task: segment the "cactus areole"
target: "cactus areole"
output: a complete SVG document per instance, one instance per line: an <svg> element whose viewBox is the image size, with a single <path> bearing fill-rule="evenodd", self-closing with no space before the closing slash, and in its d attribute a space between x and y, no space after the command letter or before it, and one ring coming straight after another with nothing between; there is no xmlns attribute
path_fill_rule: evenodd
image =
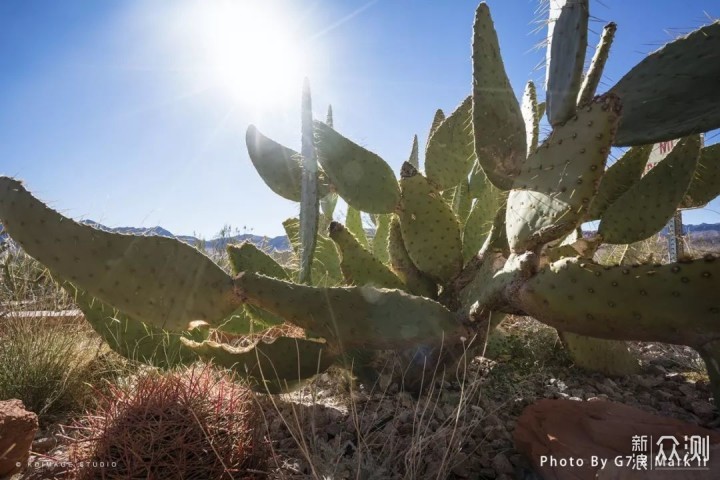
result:
<svg viewBox="0 0 720 480"><path fill-rule="evenodd" d="M235 275L229 275L199 251L173 239L107 233L68 219L40 202L16 179L0 176L0 220L11 237L78 294L78 303L96 328L105 328L119 318L126 326L118 351L129 352L134 341L147 353L173 346L179 362L207 358L247 376L260 391L285 392L333 365L373 374L378 356L387 349L398 352L414 366L450 359L471 335L486 331L491 319L508 314L529 315L566 333L576 350L593 339L660 341L695 347L707 363L716 400L720 400L720 261L713 256L663 265L602 265L593 257L599 245L638 242L656 233L683 203L713 200L720 192L720 149L702 146L697 135L720 126L720 23L716 22L669 43L637 65L607 92L595 95L616 26L608 25L588 71L583 72L590 2L577 1L557 12L549 44L547 111L553 130L546 138L538 138L541 118L546 112L533 83L528 84L521 107L507 79L490 10L483 2L478 8L472 33L472 92L449 117L437 112L421 169L416 136L409 161L396 173L382 158L334 130L331 114L325 124L311 118L309 87L304 88L301 154L262 136L253 125L247 131L248 154L261 177L273 191L291 201L301 202L300 218L284 222L298 262L280 266L270 255L250 245L230 246L229 256ZM285 338L241 348L207 340L209 332L257 332L284 321L302 328L305 338ZM647 175L641 176L651 143L676 138L674 150ZM345 226L332 216L338 195L352 209ZM609 169L606 164L612 145L636 145ZM599 220L599 232L584 239L578 229L588 220ZM373 239L366 238L361 214L378 228ZM692 75L674 74L679 69L692 69ZM669 101L647 102L661 94Z"/></svg>

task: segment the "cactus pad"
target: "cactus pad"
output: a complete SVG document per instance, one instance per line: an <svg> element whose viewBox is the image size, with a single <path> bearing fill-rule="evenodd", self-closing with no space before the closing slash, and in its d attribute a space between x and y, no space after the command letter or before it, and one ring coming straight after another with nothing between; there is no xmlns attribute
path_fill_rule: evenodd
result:
<svg viewBox="0 0 720 480"><path fill-rule="evenodd" d="M247 241L237 245L231 244L227 246L228 258L234 274L244 271L249 271L258 272L271 277L282 279L289 279L288 274L283 267L276 262L272 257L252 243Z"/></svg>
<svg viewBox="0 0 720 480"><path fill-rule="evenodd" d="M565 236L578 226L595 193L603 171L620 113L620 106L618 98L611 95L599 97L578 111L576 116L563 125L556 127L543 145L527 159L520 174L516 179L508 199L506 221L507 234L511 249L516 252L531 250L537 246Z"/></svg>
<svg viewBox="0 0 720 480"><path fill-rule="evenodd" d="M412 261L406 250L402 236L400 222L397 216L393 215L390 224L388 250L391 265L393 270L405 284L408 291L414 295L435 299L437 297L438 289L437 284L426 275L422 273Z"/></svg>
<svg viewBox="0 0 720 480"><path fill-rule="evenodd" d="M649 144L678 138L692 134L705 132L720 127L720 90L717 85L720 74L720 21L716 21L676 40L649 55L628 73L610 90L622 99L626 112L620 124L614 144L618 146Z"/></svg>
<svg viewBox="0 0 720 480"><path fill-rule="evenodd" d="M538 114L537 95L535 86L532 81L528 81L524 91L521 107L521 111L525 125L527 152L526 156L528 156L537 149L539 137L539 127L540 117Z"/></svg>
<svg viewBox="0 0 720 480"><path fill-rule="evenodd" d="M546 267L519 289L518 296L519 303L526 313L561 330L586 335L626 340L657 341L690 345L700 345L713 338L720 337L720 298L716 295L718 278L720 274L720 261L711 256L690 262L661 265L620 266L610 267L565 258Z"/></svg>
<svg viewBox="0 0 720 480"><path fill-rule="evenodd" d="M586 216L586 220L594 220L599 219L606 209L631 187L641 179L651 151L652 147L649 145L633 147L626 151L620 159L607 169L601 180L597 193L591 204Z"/></svg>
<svg viewBox="0 0 720 480"><path fill-rule="evenodd" d="M301 183L302 171L299 153L276 142L264 136L254 125L249 125L246 134L246 144L249 156L256 170L266 184L277 194L291 201L300 202L301 198ZM319 186L320 195L326 195L329 191L326 178L322 175Z"/></svg>
<svg viewBox="0 0 720 480"><path fill-rule="evenodd" d="M672 217L680 204L694 176L700 151L700 139L698 134L682 139L674 145L672 150L665 159L661 161L611 205L607 209L602 216L598 231L606 243L619 244L629 244L648 238L662 229Z"/></svg>
<svg viewBox="0 0 720 480"><path fill-rule="evenodd" d="M518 173L526 154L524 123L520 108L506 73L500 52L499 43L489 9L485 3L481 3L477 8L473 30L473 99L472 114L476 155L489 180L500 189L507 190L512 187L512 178Z"/></svg>
<svg viewBox="0 0 720 480"><path fill-rule="evenodd" d="M462 249L459 225L454 213L440 195L412 165L405 163L402 168L401 177L402 201L399 215L402 235L406 249L413 262L421 271L442 282L449 281L459 273L462 267Z"/></svg>
<svg viewBox="0 0 720 480"><path fill-rule="evenodd" d="M565 122L572 117L575 112L578 95L580 89L587 45L587 35L589 15L589 0L563 0L558 13L555 7L550 10L552 28L548 28L548 40L547 93L546 106L548 119L551 125L555 126ZM558 18L552 18L556 13Z"/></svg>
<svg viewBox="0 0 720 480"><path fill-rule="evenodd" d="M361 349L392 349L413 348L420 344L441 344L444 335L454 336L461 332L462 326L451 312L439 303L429 299L410 295L400 290L377 289L372 287L322 288L299 285L250 273L244 273L235 278L236 294L247 302L269 311L306 330L311 337L325 337L329 344L344 350Z"/></svg>
<svg viewBox="0 0 720 480"><path fill-rule="evenodd" d="M475 160L471 115L472 103L472 97L468 96L454 112L434 130L429 140L425 154L425 170L428 180L434 184L439 190L444 190L455 186L467 178Z"/></svg>
<svg viewBox="0 0 720 480"><path fill-rule="evenodd" d="M129 359L162 368L168 368L178 365L189 364L197 360L197 355L181 342L180 337L196 341L202 341L206 339L209 332L204 326L196 326L190 330L178 333L174 332L169 332L133 319L119 311L65 282L63 286L74 299L75 303L83 313L85 318L92 327L107 343L113 351Z"/></svg>
<svg viewBox="0 0 720 480"><path fill-rule="evenodd" d="M340 257L333 241L325 236L318 234L312 268L312 277L315 285L336 285L342 283L342 274L340 268ZM299 247L299 220L295 218L284 220L283 225L289 241L295 252L297 252Z"/></svg>
<svg viewBox="0 0 720 480"><path fill-rule="evenodd" d="M604 27L594 54L587 72L583 80L577 100L577 105L583 105L591 101L595 94L604 70L604 67L607 61L617 27L615 23L611 22Z"/></svg>
<svg viewBox="0 0 720 480"><path fill-rule="evenodd" d="M720 194L720 144L716 144L702 149L695 174L685 195L682 205L683 208L698 208L703 206L715 198Z"/></svg>
<svg viewBox="0 0 720 480"><path fill-rule="evenodd" d="M347 139L322 122L315 121L315 132L318 160L340 196L350 205L361 211L372 213L392 213L399 202L400 194L396 179L391 168L382 158Z"/></svg>
<svg viewBox="0 0 720 480"><path fill-rule="evenodd" d="M329 231L330 238L336 243L342 255L341 268L346 284L359 286L372 285L381 288L394 288L405 289L402 281L385 265L362 246L352 234L341 224L337 222L332 222Z"/></svg>
<svg viewBox="0 0 720 480"><path fill-rule="evenodd" d="M138 320L168 330L184 330L193 320L203 320L215 324L235 310L238 304L232 293L232 278L206 256L191 246L171 238L151 236L137 236L106 232L78 223L59 214L35 198L15 179L0 176L0 218L6 230L29 254L45 265L55 274Z"/></svg>

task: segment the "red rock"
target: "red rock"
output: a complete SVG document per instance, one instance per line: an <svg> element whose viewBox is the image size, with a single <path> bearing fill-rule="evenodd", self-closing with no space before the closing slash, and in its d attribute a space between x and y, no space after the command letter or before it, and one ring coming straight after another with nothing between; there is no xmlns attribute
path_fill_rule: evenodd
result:
<svg viewBox="0 0 720 480"><path fill-rule="evenodd" d="M32 442L38 427L38 419L36 414L25 410L23 403L19 400L0 401L0 478L21 471L27 463Z"/></svg>
<svg viewBox="0 0 720 480"><path fill-rule="evenodd" d="M514 434L516 449L529 459L536 471L546 479L595 479L597 474L608 474L617 457L633 456L633 437L647 435L648 450L662 435L674 436L681 443L677 450L681 451L685 436L695 435L708 436L710 444L720 444L720 433L670 418L654 415L630 406L610 401L576 402L578 401L543 399L526 408L518 419ZM714 474L713 478L720 478L720 457L715 449L715 458L711 453L708 467ZM604 469L599 464L593 465L592 459L608 460ZM620 478L616 474L611 476L604 475L599 478ZM676 470L674 478L686 478L680 476ZM631 469L624 466L618 471Z"/></svg>

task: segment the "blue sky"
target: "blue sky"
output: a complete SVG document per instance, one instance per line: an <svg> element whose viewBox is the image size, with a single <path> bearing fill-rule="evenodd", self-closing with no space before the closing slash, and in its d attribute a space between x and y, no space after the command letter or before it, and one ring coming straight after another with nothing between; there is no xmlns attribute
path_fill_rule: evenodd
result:
<svg viewBox="0 0 720 480"><path fill-rule="evenodd" d="M44 201L73 218L88 218L113 226L163 226L174 233L213 236L224 224L269 236L282 234L281 221L298 213L298 206L271 193L251 166L244 143L245 130L252 122L265 134L298 150L301 77L311 78L315 115L321 119L332 102L337 130L384 157L396 171L409 152L413 133L424 143L434 111L439 107L449 112L471 91L470 38L476 1L375 0L215 1L163 0L149 1L5 0L0 3L0 173L17 176ZM720 16L720 4L715 0L637 0L591 1L592 29L588 59L603 25L612 19L619 25L601 92L608 88L644 56L672 38ZM544 50L533 48L544 39L544 30L536 32L538 0L489 0L509 76L518 95L529 78L542 86ZM720 204L716 200L705 209L685 213L686 223L720 222ZM717 133L707 143L718 142Z"/></svg>

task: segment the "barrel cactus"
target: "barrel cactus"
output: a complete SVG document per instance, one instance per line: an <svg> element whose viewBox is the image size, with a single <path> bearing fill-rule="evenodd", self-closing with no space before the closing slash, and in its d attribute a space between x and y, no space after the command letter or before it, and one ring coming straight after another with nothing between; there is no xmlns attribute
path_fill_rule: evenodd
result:
<svg viewBox="0 0 720 480"><path fill-rule="evenodd" d="M153 328L152 332L176 332L172 342L190 362L196 355L236 369L263 391L283 392L337 363L360 373L376 369L377 352L399 352L415 366L450 359L474 336L487 331L507 314L530 315L562 332L577 355L592 358L594 349L606 349L605 341L659 341L693 346L706 362L717 402L720 398L720 302L717 296L720 262L711 257L664 265L600 265L593 256L601 244L632 244L656 234L679 208L702 204L720 194L720 148L701 146L700 133L720 127L720 22L705 26L652 52L603 95L596 92L616 25L607 25L588 71L584 71L590 1L570 0L551 3L545 103L538 103L536 86L529 82L520 104L507 78L489 8L482 2L477 9L473 32L471 92L450 115L437 112L425 150L424 169L420 168L417 139L399 173L381 158L333 129L331 111L325 123L312 118L309 86L304 87L301 152L271 141L252 125L246 135L249 156L263 180L275 193L300 204L300 216L284 224L298 259L297 268L279 265L269 255L248 244L229 248L234 275L227 274L202 253L174 239L106 233L63 217L32 196L18 180L0 177L0 219L12 237L59 278L75 286L89 319L111 318ZM303 328L306 338L284 338L240 348L206 339L209 332L255 333L284 321ZM647 175L642 175L652 143L679 138L670 154ZM338 195L349 205L345 225L334 221L333 213ZM631 146L618 162L607 167L611 147ZM583 238L580 226L599 219L598 233ZM361 211L375 224L375 236L366 236ZM543 116L553 128L547 139L538 138ZM93 309L90 297L108 308Z"/></svg>

